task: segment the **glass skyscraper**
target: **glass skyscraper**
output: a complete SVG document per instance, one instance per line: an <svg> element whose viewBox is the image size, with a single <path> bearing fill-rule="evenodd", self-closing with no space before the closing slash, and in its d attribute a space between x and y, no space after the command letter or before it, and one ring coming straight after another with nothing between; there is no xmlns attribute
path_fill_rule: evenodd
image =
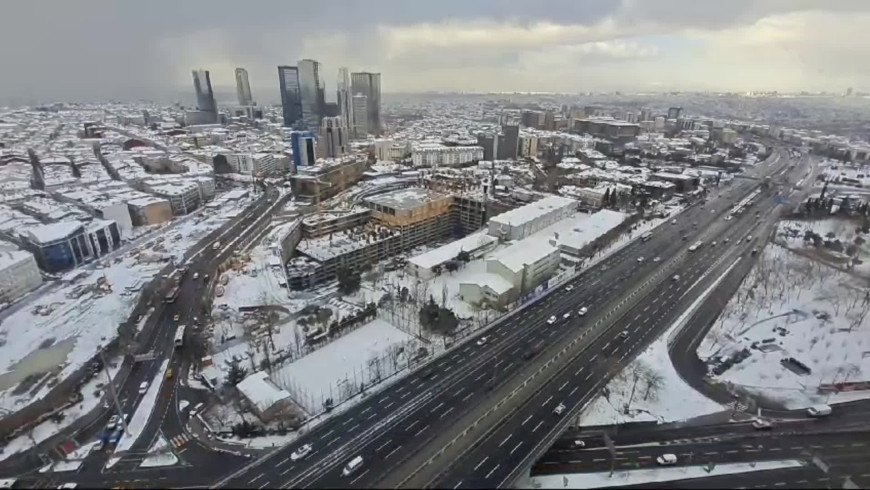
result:
<svg viewBox="0 0 870 490"><path fill-rule="evenodd" d="M299 73L297 67L293 66L278 66L279 80L284 123L284 127L298 127L301 123L302 111L300 93Z"/></svg>
<svg viewBox="0 0 870 490"><path fill-rule="evenodd" d="M298 69L299 91L300 95L303 126L307 129L313 131L317 130L324 114L325 104L325 85L320 76L320 63L314 60L306 59L298 61Z"/></svg>

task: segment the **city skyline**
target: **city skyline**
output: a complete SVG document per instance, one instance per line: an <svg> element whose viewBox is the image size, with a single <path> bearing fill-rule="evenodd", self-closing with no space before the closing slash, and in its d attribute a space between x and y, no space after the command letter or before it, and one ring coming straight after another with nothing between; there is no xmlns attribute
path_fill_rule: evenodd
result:
<svg viewBox="0 0 870 490"><path fill-rule="evenodd" d="M870 19L870 3L848 0L830 2L761 0L698 5L682 0L604 2L593 0L571 2L554 0L540 6L483 2L470 6L449 1L431 5L411 5L390 1L373 2L363 5L298 5L265 1L253 5L248 18L265 19L256 23L240 22L215 5L196 2L117 5L110 9L86 8L74 2L52 6L56 11L37 40L22 30L27 22L13 23L0 36L0 58L8 75L0 91L0 98L97 99L172 98L190 82L184 75L192 65L210 69L216 93L234 90L234 68L243 65L249 72L252 91L265 102L279 99L273 79L274 66L305 58L319 60L328 72L325 89L329 101L336 92L335 69L342 66L387 74L383 92L463 91L478 92L547 92L700 90L704 91L797 90L843 92L847 86L866 93L870 68L855 62L870 53L867 43L836 43L835 39L859 38ZM39 1L7 7L11 18L43 18ZM58 67L65 69L65 84L55 84L50 73ZM15 40L29 38L27 49L21 50ZM99 34L83 26L100 23Z"/></svg>

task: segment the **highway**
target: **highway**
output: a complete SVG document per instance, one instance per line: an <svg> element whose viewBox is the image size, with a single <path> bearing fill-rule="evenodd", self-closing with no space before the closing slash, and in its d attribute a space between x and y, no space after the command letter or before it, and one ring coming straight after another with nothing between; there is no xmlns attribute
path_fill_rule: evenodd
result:
<svg viewBox="0 0 870 490"><path fill-rule="evenodd" d="M568 344L583 333L583 328L567 328L562 319L551 326L545 320L551 315L574 310L570 326L577 327L599 321L598 312L620 301L620 292L659 270L663 264L654 264L651 258L661 256L666 261L690 244L709 222L722 216L729 204L745 196L756 183L743 182L721 191L722 199L712 199L706 207L694 206L677 217L678 225L666 224L658 228L648 242L636 241L586 271L572 281L573 292L562 287L449 351L429 365L394 383L366 400L323 423L295 442L271 454L223 482L226 486L261 488L276 486L369 486L390 484L379 480L415 454L424 450L433 438L451 430L463 416L479 407L496 404L506 381L518 378L521 373L544 364L552 353L548 349ZM351 478L341 478L341 468L358 453L370 462ZM291 461L290 454L305 443L313 444L313 452L300 462ZM544 350L529 362L522 357L539 343ZM579 320L575 310L586 305L591 312ZM476 346L474 340L482 336L489 338L484 346ZM692 238L684 242L675 237L684 234ZM641 255L648 258L643 262L636 261Z"/></svg>

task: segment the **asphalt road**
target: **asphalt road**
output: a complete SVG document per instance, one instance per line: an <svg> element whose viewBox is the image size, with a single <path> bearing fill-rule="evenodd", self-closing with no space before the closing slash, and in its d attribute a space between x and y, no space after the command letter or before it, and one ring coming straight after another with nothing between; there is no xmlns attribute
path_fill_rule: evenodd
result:
<svg viewBox="0 0 870 490"><path fill-rule="evenodd" d="M396 382L368 399L325 422L292 444L275 452L248 469L224 482L227 486L256 488L276 486L370 486L411 455L425 448L428 437L449 428L462 414L479 405L494 403L500 383L517 375L527 363L522 356L540 342L543 350L537 357L546 357L548 348L563 344L567 339L580 335L580 330L566 327L562 319L551 326L545 320L551 315L574 311L570 325L580 327L594 318L597 306L611 302L626 288L659 267L650 258L660 256L665 260L689 243L674 238L683 234L695 236L731 202L744 195L754 183L743 182L722 190L723 199L713 200L704 209L696 206L679 215L678 224L661 226L648 242L636 241L582 274L572 282L573 291L560 288L440 357L430 365L436 371L428 380L422 375L430 370L424 368ZM372 466L365 467L351 478L342 478L339 473L346 462L358 454L371 455ZM302 462L294 462L290 457L292 452L305 443L312 444L314 450ZM583 319L579 319L575 311L581 306L587 306L591 312ZM474 340L486 335L488 340L484 346L476 346ZM704 224L696 230L691 224L696 221ZM646 261L637 263L638 256L647 257ZM490 378L496 386L488 386ZM711 213L714 206L721 208Z"/></svg>

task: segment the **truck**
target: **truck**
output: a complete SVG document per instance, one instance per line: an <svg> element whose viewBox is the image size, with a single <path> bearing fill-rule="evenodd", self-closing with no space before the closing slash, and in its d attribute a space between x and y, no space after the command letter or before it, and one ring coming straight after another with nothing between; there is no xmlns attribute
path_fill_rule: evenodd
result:
<svg viewBox="0 0 870 490"><path fill-rule="evenodd" d="M641 240L645 242L649 240L652 236L653 234L650 230L642 235L641 236Z"/></svg>

